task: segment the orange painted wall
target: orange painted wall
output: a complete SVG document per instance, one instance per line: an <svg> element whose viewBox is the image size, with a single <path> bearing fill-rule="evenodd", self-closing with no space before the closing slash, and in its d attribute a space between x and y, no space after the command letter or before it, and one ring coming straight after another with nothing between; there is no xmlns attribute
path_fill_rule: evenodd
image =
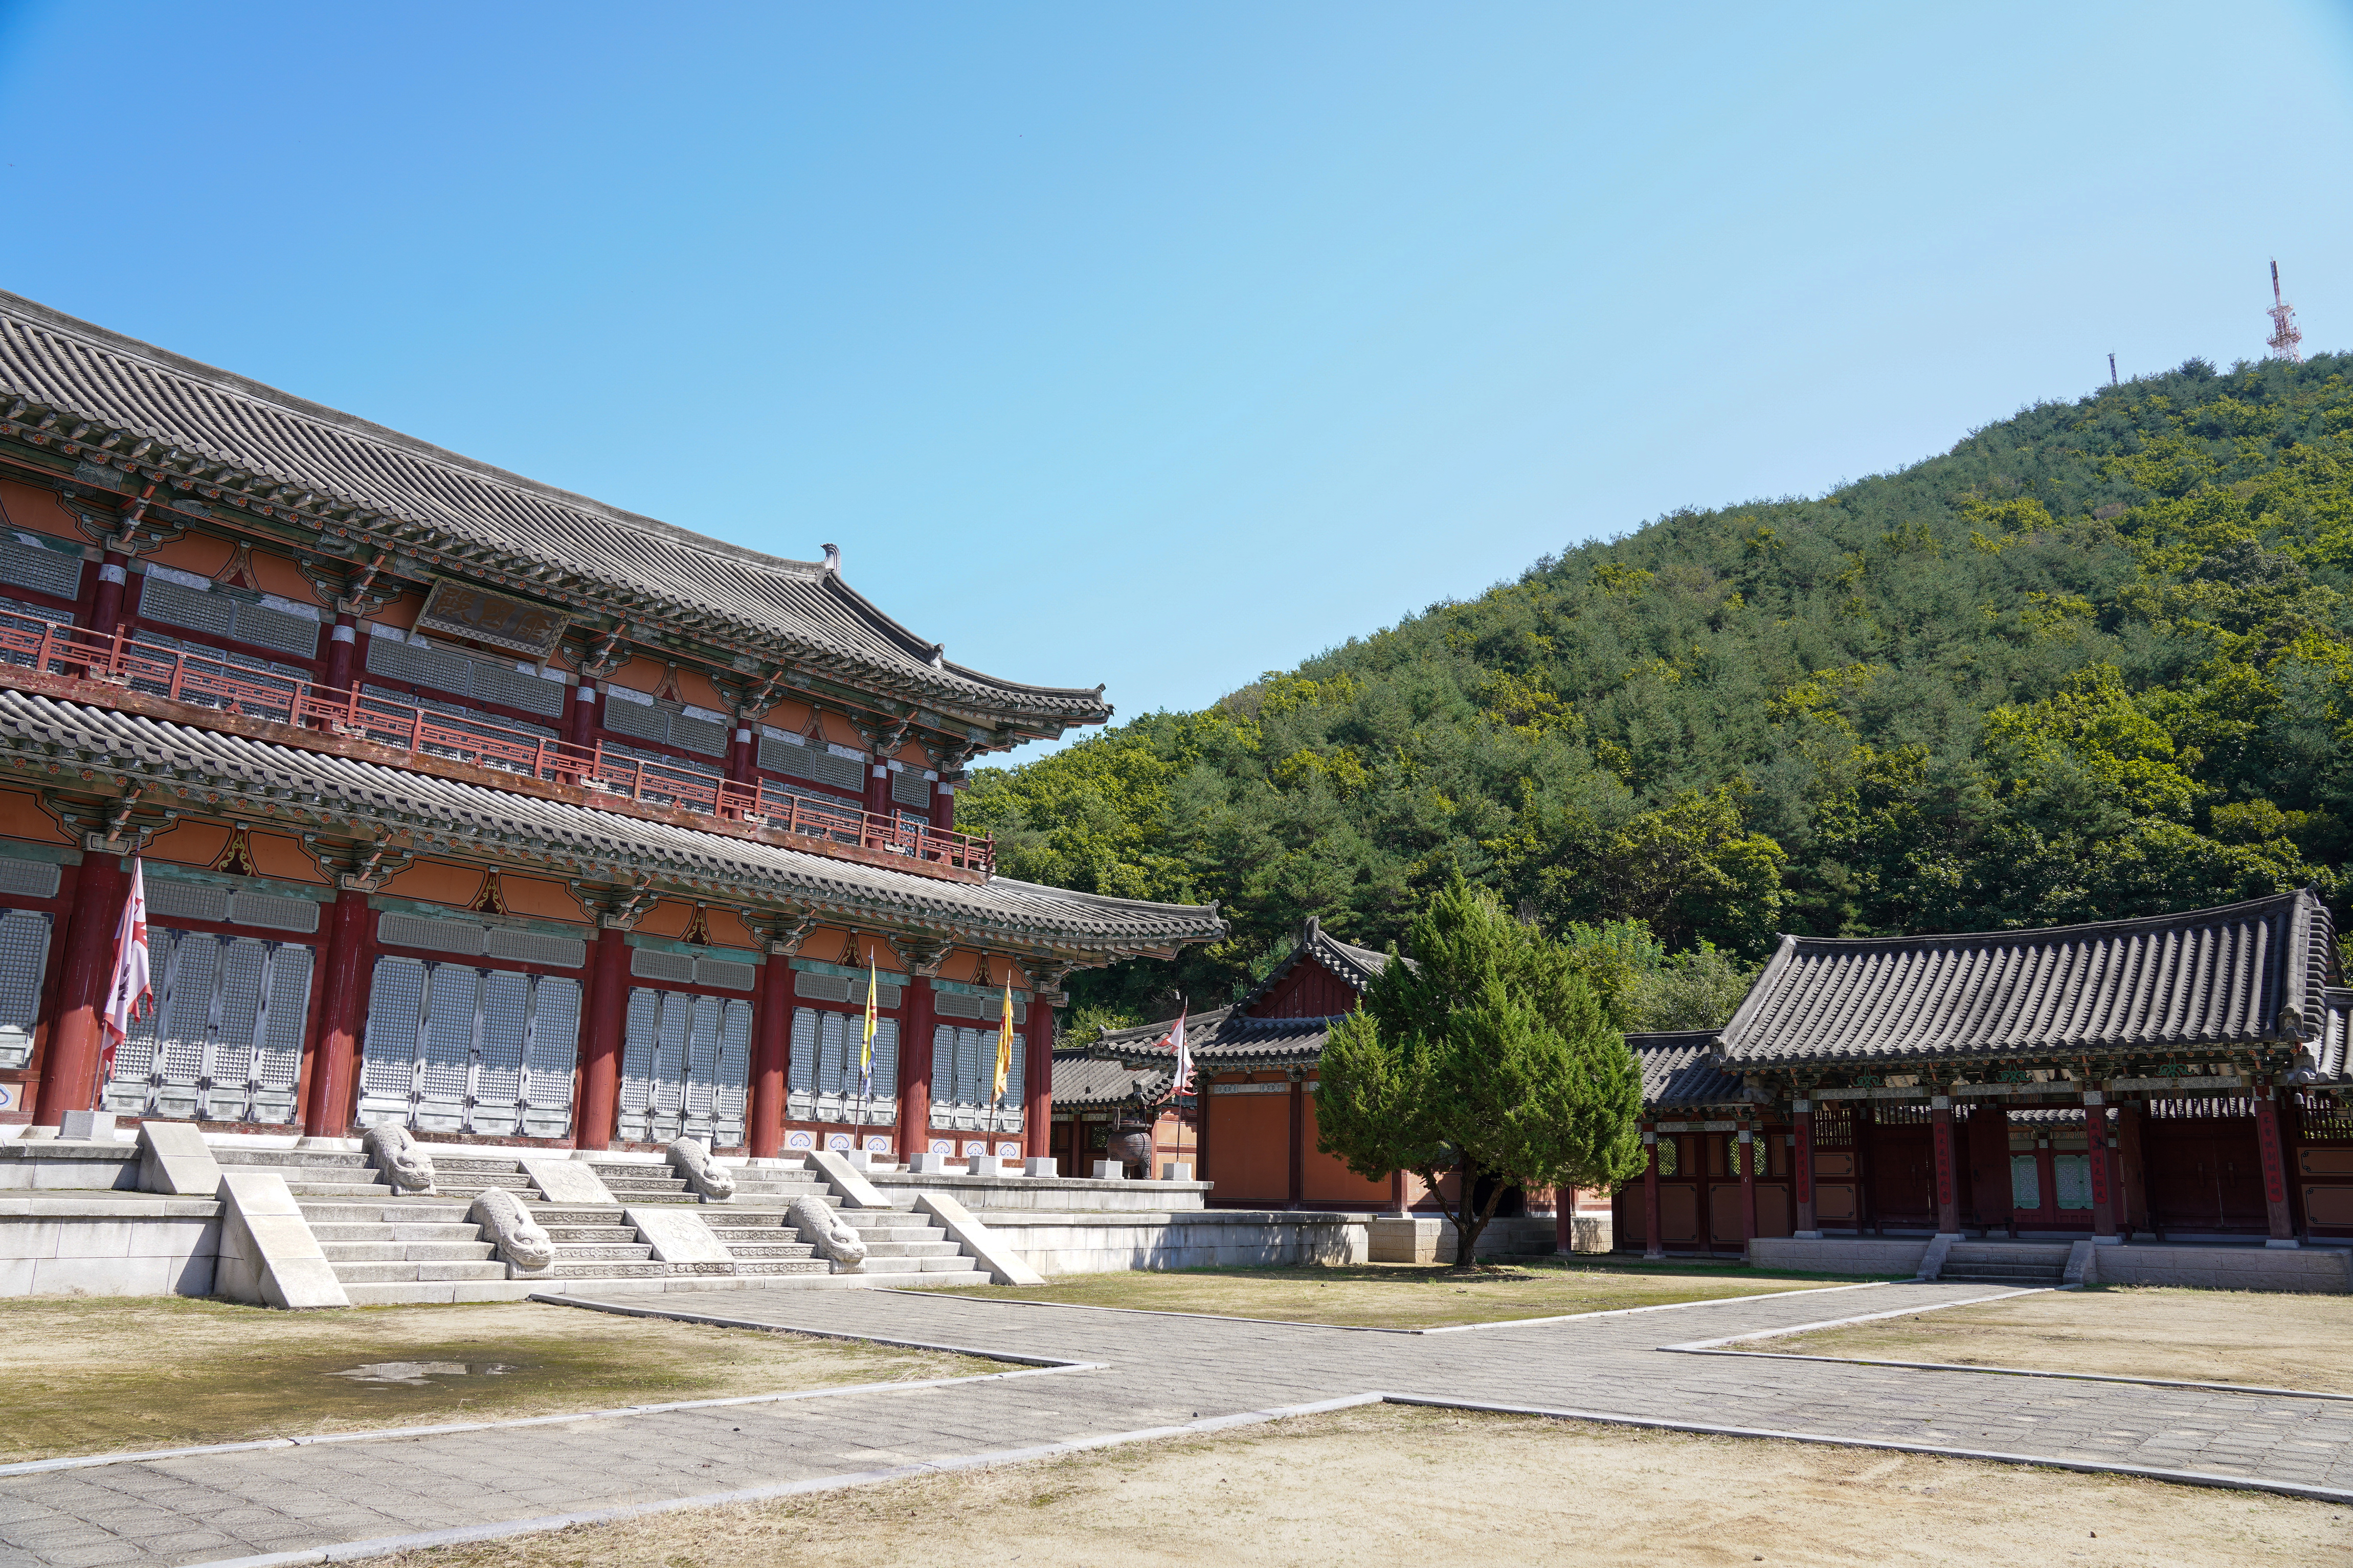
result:
<svg viewBox="0 0 2353 1568"><path fill-rule="evenodd" d="M149 561L210 578L228 563L234 552L233 542L214 536L190 533L167 542L143 558Z"/></svg>
<svg viewBox="0 0 2353 1568"><path fill-rule="evenodd" d="M659 901L639 920L635 929L641 933L674 938L681 936L692 921L695 911L692 904L674 900L664 900Z"/></svg>
<svg viewBox="0 0 2353 1568"><path fill-rule="evenodd" d="M420 862L388 881L384 891L394 896L464 907L471 902L480 893L484 873L480 868L429 860Z"/></svg>
<svg viewBox="0 0 2353 1568"><path fill-rule="evenodd" d="M299 840L290 836L251 831L247 837L256 872L263 877L324 886L327 880L313 858L306 852Z"/></svg>
<svg viewBox="0 0 2353 1568"><path fill-rule="evenodd" d="M388 602L369 620L406 631L412 628L423 607L424 600L421 595L405 593Z"/></svg>
<svg viewBox="0 0 2353 1568"><path fill-rule="evenodd" d="M586 924L589 915L565 884L545 879L501 874L501 891L507 908L511 913Z"/></svg>
<svg viewBox="0 0 2353 1568"><path fill-rule="evenodd" d="M256 551L249 554L255 579L260 590L298 603L325 605L325 601L292 559Z"/></svg>
<svg viewBox="0 0 2353 1568"><path fill-rule="evenodd" d="M758 718L758 722L789 733L805 733L809 724L812 711L807 704L792 700L784 700L777 703Z"/></svg>
<svg viewBox="0 0 2353 1568"><path fill-rule="evenodd" d="M201 867L210 867L229 840L231 829L224 825L185 821L152 838L144 853L153 858L174 864Z"/></svg>
<svg viewBox="0 0 2353 1568"><path fill-rule="evenodd" d="M75 515L62 506L53 492L0 479L0 519L9 526L70 541L78 545L90 543L77 524Z"/></svg>
<svg viewBox="0 0 2353 1568"><path fill-rule="evenodd" d="M69 844L73 842L40 807L37 796L27 792L0 789L0 836L52 844Z"/></svg>
<svg viewBox="0 0 2353 1568"><path fill-rule="evenodd" d="M640 657L633 657L619 667L610 678L610 684L646 693L651 693L659 689L667 679L667 668L661 663Z"/></svg>
<svg viewBox="0 0 2353 1568"><path fill-rule="evenodd" d="M1205 1178L1216 1184L1211 1195L1219 1204L1253 1203L1278 1206L1288 1202L1288 1130L1289 1099L1287 1094L1220 1095L1210 1091L1204 1098L1208 1108L1208 1168Z"/></svg>
<svg viewBox="0 0 2353 1568"><path fill-rule="evenodd" d="M1308 1093L1303 1119L1303 1201L1354 1209L1388 1206L1391 1185L1386 1178L1369 1182L1355 1174L1340 1158L1317 1151L1317 1096Z"/></svg>

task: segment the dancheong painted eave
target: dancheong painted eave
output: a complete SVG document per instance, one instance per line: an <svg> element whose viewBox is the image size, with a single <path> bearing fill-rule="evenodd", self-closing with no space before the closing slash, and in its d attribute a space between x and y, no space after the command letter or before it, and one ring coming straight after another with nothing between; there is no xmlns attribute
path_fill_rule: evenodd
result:
<svg viewBox="0 0 2353 1568"><path fill-rule="evenodd" d="M1720 1037L1722 1058L1735 1069L2042 1055L2101 1055L2242 1046L2301 1047L2321 1032L2335 935L2323 901L2307 890L2180 913L2064 928L1886 939L1787 938Z"/></svg>
<svg viewBox="0 0 2353 1568"><path fill-rule="evenodd" d="M446 851L539 860L574 874L649 879L655 887L739 889L751 902L812 910L872 922L879 930L1000 942L1098 960L1166 952L1182 943L1217 940L1226 930L1212 906L1177 906L1112 899L996 878L979 884L944 880L526 795L5 689L0 692L0 782L40 786L58 769L79 793L96 784L142 791L146 806L198 799L209 809L248 819L273 818L290 829L392 838Z"/></svg>
<svg viewBox="0 0 2353 1568"><path fill-rule="evenodd" d="M88 459L171 484L203 476L267 481L254 493L278 514L332 536L340 529L352 548L420 550L417 529L462 548L438 569L498 584L575 588L603 613L624 618L661 616L699 635L717 634L748 654L828 671L904 700L1027 733L1103 722L1112 714L1101 690L1021 685L957 665L847 585L835 561L806 563L765 555L532 480L0 291L0 430L71 445Z"/></svg>

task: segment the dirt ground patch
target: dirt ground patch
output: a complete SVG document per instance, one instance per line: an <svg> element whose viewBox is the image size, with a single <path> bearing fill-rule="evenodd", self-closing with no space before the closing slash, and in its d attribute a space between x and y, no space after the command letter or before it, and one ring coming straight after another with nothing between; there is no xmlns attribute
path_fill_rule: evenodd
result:
<svg viewBox="0 0 2353 1568"><path fill-rule="evenodd" d="M1001 1371L996 1363L772 1333L738 1331L533 1303L381 1308L297 1314L195 1299L0 1300L0 1384L8 1389L9 1419L0 1430L0 1462L446 1420L490 1419L609 1406Z"/></svg>
<svg viewBox="0 0 2353 1568"><path fill-rule="evenodd" d="M2078 1291L2049 1292L1746 1344L1741 1349L2234 1383L2353 1394L2353 1297L2224 1291L2151 1287L2109 1287Z"/></svg>
<svg viewBox="0 0 2353 1568"><path fill-rule="evenodd" d="M1757 1275L1740 1268L1652 1267L1609 1263L1585 1264L1527 1259L1519 1279L1462 1279L1440 1268L1398 1265L1117 1272L1056 1278L1042 1287L976 1287L937 1293L1356 1326L1417 1328L1557 1315L1813 1289L1825 1283L1821 1276L1780 1278Z"/></svg>
<svg viewBox="0 0 2353 1568"><path fill-rule="evenodd" d="M1573 1560L1581 1565L1725 1564L2310 1564L2353 1552L2353 1509L2258 1495L1810 1445L1641 1433L1565 1422L1377 1406L1220 1435L1106 1450L1071 1458L826 1493L785 1502L669 1513L635 1521L398 1556L402 1568L768 1568L776 1563L948 1563L975 1556L1030 1568L1091 1568L1101 1563L1407 1563L1421 1568Z"/></svg>

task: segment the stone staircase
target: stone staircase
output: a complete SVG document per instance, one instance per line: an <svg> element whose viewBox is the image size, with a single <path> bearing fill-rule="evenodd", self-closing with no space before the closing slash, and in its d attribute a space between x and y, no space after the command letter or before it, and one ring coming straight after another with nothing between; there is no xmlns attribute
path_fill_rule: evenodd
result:
<svg viewBox="0 0 2353 1568"><path fill-rule="evenodd" d="M2063 1284L2071 1247L2068 1244L2001 1243L1954 1243L1936 1277L1943 1282L1960 1282L2020 1287L2057 1287Z"/></svg>
<svg viewBox="0 0 2353 1568"><path fill-rule="evenodd" d="M515 1155L434 1152L435 1191L428 1194L396 1194L356 1151L215 1148L222 1165L269 1169L281 1174L353 1305L520 1299L534 1292L693 1276L706 1289L752 1283L986 1284L990 1279L934 1221L912 1207L864 1211L843 1208L821 1173L805 1167L730 1167L738 1183L733 1201L705 1205L667 1163L618 1159L586 1162L617 1201L611 1205L551 1203L541 1196ZM545 1273L516 1279L469 1214L474 1197L493 1185L512 1191L550 1236L555 1257ZM729 1254L733 1264L660 1262L625 1214L625 1205L690 1205ZM859 1276L839 1276L790 1225L788 1205L806 1193L824 1196L868 1241L868 1258Z"/></svg>

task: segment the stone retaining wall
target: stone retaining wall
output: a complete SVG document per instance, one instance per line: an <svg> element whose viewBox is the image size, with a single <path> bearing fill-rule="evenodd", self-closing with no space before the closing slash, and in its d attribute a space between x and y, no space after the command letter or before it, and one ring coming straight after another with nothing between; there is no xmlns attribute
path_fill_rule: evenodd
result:
<svg viewBox="0 0 2353 1568"><path fill-rule="evenodd" d="M1749 1243L1749 1261L1758 1268L1832 1273L1911 1276L1916 1274L1930 1245L1927 1238L1826 1237L1820 1240L1757 1237Z"/></svg>
<svg viewBox="0 0 2353 1568"><path fill-rule="evenodd" d="M1062 1212L1131 1211L1152 1213L1204 1210L1210 1183L1104 1180L1080 1177L972 1176L951 1173L915 1173L902 1171L866 1172L866 1180L888 1194L919 1191L951 1197L976 1213L1029 1209Z"/></svg>
<svg viewBox="0 0 2353 1568"><path fill-rule="evenodd" d="M216 1198L75 1195L0 1196L0 1297L37 1295L207 1295L213 1290L222 1227L220 1204Z"/></svg>
<svg viewBox="0 0 2353 1568"><path fill-rule="evenodd" d="M1035 1210L992 1210L976 1215L1005 1245L1041 1275L1189 1268L1362 1263L1369 1259L1366 1214L1226 1210L1138 1212L1051 1213Z"/></svg>
<svg viewBox="0 0 2353 1568"><path fill-rule="evenodd" d="M2333 1247L2276 1248L2243 1247L2123 1246L2094 1247L2085 1282L2109 1285L2178 1286L2219 1289L2307 1293L2353 1293L2353 1251Z"/></svg>

